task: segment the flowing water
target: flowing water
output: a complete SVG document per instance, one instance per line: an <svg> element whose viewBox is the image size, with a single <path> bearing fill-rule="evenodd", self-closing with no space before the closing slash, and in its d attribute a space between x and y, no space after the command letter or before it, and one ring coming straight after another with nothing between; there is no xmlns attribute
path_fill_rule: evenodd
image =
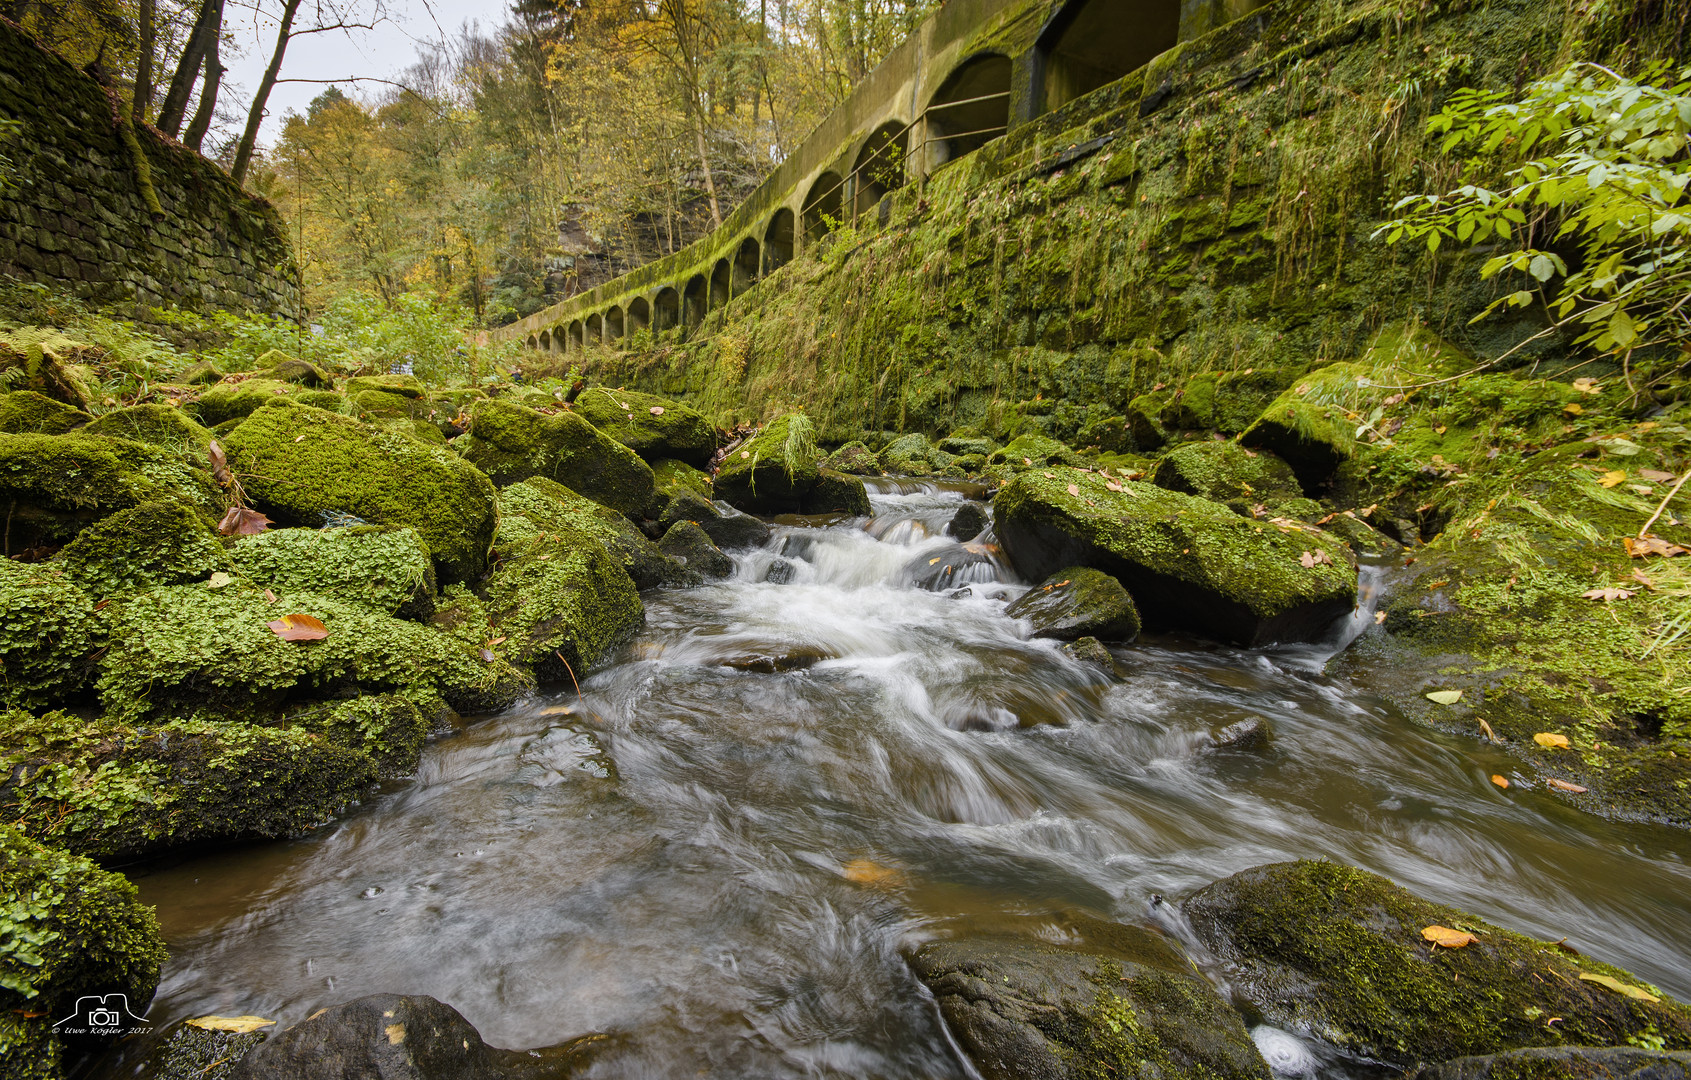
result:
<svg viewBox="0 0 1691 1080"><path fill-rule="evenodd" d="M1120 677L1074 660L1003 613L1023 588L982 544L966 550L940 534L963 489L883 482L870 521L783 524L768 549L737 555L737 577L716 586L648 595L645 632L580 688L539 697L431 744L416 775L309 838L208 854L138 878L144 900L157 904L172 954L150 1018L252 1013L293 1024L323 1006L377 992L429 994L458 1008L494 1046L543 1047L592 1030L622 1033L590 1075L625 1077L961 1077L970 1075L900 952L927 939L1067 910L1153 924L1155 895L1178 899L1216 878L1265 862L1318 855L1373 869L1422 894L1618 963L1680 997L1691 996L1691 841L1682 831L1607 823L1518 785L1501 792L1487 778L1512 766L1477 740L1445 738L1411 726L1363 688L1319 673L1332 648L1244 651L1167 637L1116 649ZM1211 733L1249 718L1267 722L1272 740L1255 750L1218 748ZM1366 609L1336 632L1334 647L1368 619Z"/></svg>

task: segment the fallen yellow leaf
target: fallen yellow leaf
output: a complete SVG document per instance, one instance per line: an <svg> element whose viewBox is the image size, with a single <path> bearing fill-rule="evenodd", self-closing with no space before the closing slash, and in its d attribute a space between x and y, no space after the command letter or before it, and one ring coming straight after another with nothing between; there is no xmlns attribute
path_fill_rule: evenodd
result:
<svg viewBox="0 0 1691 1080"><path fill-rule="evenodd" d="M1605 488L1613 488L1626 481L1627 477L1627 473L1623 470L1612 470L1605 473L1598 481L1601 486Z"/></svg>
<svg viewBox="0 0 1691 1080"><path fill-rule="evenodd" d="M1540 746L1549 749L1566 749L1570 747L1570 741L1565 735L1541 732L1534 735L1533 741Z"/></svg>
<svg viewBox="0 0 1691 1080"><path fill-rule="evenodd" d="M250 1033L276 1024L276 1021L250 1015L244 1015L236 1017L223 1017L214 1015L185 1020L186 1025L208 1030L241 1033Z"/></svg>
<svg viewBox="0 0 1691 1080"><path fill-rule="evenodd" d="M841 870L842 876L853 883L881 887L888 887L900 884L904 876L897 870L880 865L869 859L859 858L846 863Z"/></svg>
<svg viewBox="0 0 1691 1080"><path fill-rule="evenodd" d="M1449 705L1454 704L1461 700L1463 696L1463 690L1441 690L1428 693L1425 697L1437 704Z"/></svg>
<svg viewBox="0 0 1691 1080"><path fill-rule="evenodd" d="M1494 774L1489 778L1492 783L1502 789L1508 789L1510 786L1508 779L1499 774Z"/></svg>
<svg viewBox="0 0 1691 1080"><path fill-rule="evenodd" d="M1423 938L1437 946L1449 948L1461 948L1478 941L1478 937L1470 933L1434 924L1424 928L1421 932Z"/></svg>
<svg viewBox="0 0 1691 1080"><path fill-rule="evenodd" d="M1578 977L1583 981L1592 982L1629 997L1638 1000L1653 1003L1659 1002L1660 998L1640 988L1628 985L1612 977L1598 974L1583 973Z"/></svg>

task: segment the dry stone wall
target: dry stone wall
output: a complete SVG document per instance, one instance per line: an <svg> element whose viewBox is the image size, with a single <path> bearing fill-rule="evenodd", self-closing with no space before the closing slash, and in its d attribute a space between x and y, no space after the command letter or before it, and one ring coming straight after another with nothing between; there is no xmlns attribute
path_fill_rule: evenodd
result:
<svg viewBox="0 0 1691 1080"><path fill-rule="evenodd" d="M300 279L279 213L265 201L245 192L214 164L147 127L130 127L104 87L0 18L0 117L22 121L22 134L6 146L17 167L16 185L0 193L0 273L51 285L106 303L265 312L295 317L301 309Z"/></svg>

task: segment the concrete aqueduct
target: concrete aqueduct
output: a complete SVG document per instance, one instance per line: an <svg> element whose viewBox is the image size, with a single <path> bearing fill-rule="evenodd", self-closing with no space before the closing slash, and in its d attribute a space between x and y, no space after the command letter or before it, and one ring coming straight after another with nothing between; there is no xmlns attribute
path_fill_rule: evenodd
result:
<svg viewBox="0 0 1691 1080"><path fill-rule="evenodd" d="M1166 51L1259 7L1266 0L950 0L892 52L715 231L683 249L491 333L496 340L523 339L530 348L553 352L578 351L589 343L615 344L641 331L699 327L705 318L843 223L873 212L891 190L934 171L1047 112L1133 72Z"/></svg>

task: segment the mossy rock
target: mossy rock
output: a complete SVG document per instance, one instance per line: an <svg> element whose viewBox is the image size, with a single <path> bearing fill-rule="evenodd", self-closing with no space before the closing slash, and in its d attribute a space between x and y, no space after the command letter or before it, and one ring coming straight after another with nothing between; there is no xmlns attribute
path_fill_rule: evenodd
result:
<svg viewBox="0 0 1691 1080"><path fill-rule="evenodd" d="M181 1022L169 1026L151 1050L136 1074L152 1080L228 1080L241 1058L268 1038L266 1031L236 1032L209 1030Z"/></svg>
<svg viewBox="0 0 1691 1080"><path fill-rule="evenodd" d="M1279 395L1238 440L1245 447L1273 452L1289 464L1306 493L1314 493L1327 483L1356 449L1354 413L1346 406L1357 391L1370 385L1373 366L1347 363L1320 368L1297 380L1295 385Z"/></svg>
<svg viewBox="0 0 1691 1080"><path fill-rule="evenodd" d="M878 456L861 441L852 441L841 446L826 458L823 463L828 468L841 473L860 476L879 476L882 472Z"/></svg>
<svg viewBox="0 0 1691 1080"><path fill-rule="evenodd" d="M435 561L438 577L444 582L476 580L483 573L496 522L496 491L486 476L445 449L426 444L402 433L374 429L347 417L312 408L273 406L261 409L226 437L226 453L249 496L275 520L300 525L321 526L326 513L346 513L371 523L415 528Z"/></svg>
<svg viewBox="0 0 1691 1080"><path fill-rule="evenodd" d="M145 444L78 431L58 436L0 434L0 501L8 505L8 531L5 555L12 556L33 548L57 548L69 542L85 526L117 510L159 500L177 500L209 513L218 510L220 495L209 474L189 465L181 456Z"/></svg>
<svg viewBox="0 0 1691 1080"><path fill-rule="evenodd" d="M870 516L871 507L866 487L860 478L824 468L818 470L817 482L804 496L801 505L805 514L845 513L857 517Z"/></svg>
<svg viewBox="0 0 1691 1080"><path fill-rule="evenodd" d="M1169 395L1161 392L1152 392L1137 396L1129 403L1125 417L1129 432L1137 449L1143 452L1155 451L1166 444L1169 437L1163 416L1169 405Z"/></svg>
<svg viewBox="0 0 1691 1080"><path fill-rule="evenodd" d="M669 527L659 542L659 550L682 566L691 582L696 584L731 577L735 570L734 561L720 550L697 523L690 521L679 521Z"/></svg>
<svg viewBox="0 0 1691 1080"><path fill-rule="evenodd" d="M963 543L973 540L978 536L990 525L991 519L989 509L978 502L968 501L963 503L953 515L945 529L946 534Z"/></svg>
<svg viewBox="0 0 1691 1080"><path fill-rule="evenodd" d="M0 938L0 1062L16 1080L58 1080L65 1049L52 1025L73 1013L81 996L123 994L132 1015L144 1015L155 991L166 952L154 910L139 900L136 887L121 874L103 870L90 860L32 841L10 825L0 825L0 894L8 898Z"/></svg>
<svg viewBox="0 0 1691 1080"><path fill-rule="evenodd" d="M1011 562L1025 578L1040 580L1070 565L1090 566L1108 573L1128 588L1148 629L1185 629L1243 645L1319 640L1336 620L1354 608L1358 577L1349 550L1318 528L1251 522L1212 502L1139 482L1121 483L1090 471L1062 469L1024 471L994 497L995 530ZM1306 554L1316 565L1302 565Z"/></svg>
<svg viewBox="0 0 1691 1080"><path fill-rule="evenodd" d="M212 432L177 407L155 403L143 403L104 413L86 427L85 432L147 443L176 453L192 455L197 461L203 459L212 437Z"/></svg>
<svg viewBox="0 0 1691 1080"><path fill-rule="evenodd" d="M1691 1053L1654 1051L1633 1046L1598 1047L1562 1047L1538 1047L1509 1051L1500 1054L1465 1057L1424 1067L1413 1073L1413 1080L1647 1080L1691 1080Z"/></svg>
<svg viewBox="0 0 1691 1080"><path fill-rule="evenodd" d="M299 390L294 384L279 380L257 377L235 382L223 382L208 388L192 403L188 406L203 426L214 427L230 420L247 417L257 409L273 403L279 398L289 398Z"/></svg>
<svg viewBox="0 0 1691 1080"><path fill-rule="evenodd" d="M1151 481L1159 487L1223 503L1238 499L1254 503L1263 503L1285 498L1301 497L1302 491L1291 468L1271 453L1249 450L1231 441L1207 440L1182 444L1168 451L1157 465Z"/></svg>
<svg viewBox="0 0 1691 1080"><path fill-rule="evenodd" d="M233 569L229 555L205 517L193 508L176 501L155 501L117 512L88 527L58 553L49 565L57 566L91 598L102 600L154 587L204 581L213 573Z"/></svg>
<svg viewBox="0 0 1691 1080"><path fill-rule="evenodd" d="M521 516L502 522L495 569L485 585L486 608L494 633L503 640L493 647L514 663L531 666L538 677L551 683L578 680L612 650L631 638L644 623L645 612L635 583L606 546L579 529L542 530Z"/></svg>
<svg viewBox="0 0 1691 1080"><path fill-rule="evenodd" d="M903 435L889 443L879 454L878 460L882 470L895 475L916 476L927 476L936 471L931 456L933 450L926 436L919 433Z"/></svg>
<svg viewBox="0 0 1691 1080"><path fill-rule="evenodd" d="M199 361L186 368L177 379L182 385L210 385L218 383L225 377L225 373L217 366L207 361Z"/></svg>
<svg viewBox="0 0 1691 1080"><path fill-rule="evenodd" d="M947 436L937 444L941 451L958 456L980 455L984 457L989 455L998 447L994 441L977 433L958 430Z"/></svg>
<svg viewBox="0 0 1691 1080"><path fill-rule="evenodd" d="M464 459L503 487L538 476L553 480L586 497L638 520L654 509L656 490L652 470L636 453L601 432L575 413L564 411L551 415L494 398L474 403L469 433L455 443Z"/></svg>
<svg viewBox="0 0 1691 1080"><path fill-rule="evenodd" d="M109 608L109 647L97 685L111 717L136 722L158 715L185 715L201 708L234 718L271 718L288 700L401 690L433 690L461 713L489 712L507 706L530 685L522 673L448 636L346 600L305 592L282 593L273 602L254 586L238 581L217 590L204 584L161 588L139 594ZM278 637L267 624L298 612L325 623L327 639L291 643Z"/></svg>
<svg viewBox="0 0 1691 1080"><path fill-rule="evenodd" d="M227 720L185 719L140 728L112 719L89 721L55 711L38 717L14 711L0 720L0 766L15 777L7 792L8 812L31 837L104 862L125 861L192 844L297 835L317 826L363 795L384 773L377 763L409 751L413 764L428 725L385 724L379 731L393 743L367 748L362 737L341 743L308 726L255 725ZM353 702L332 702L316 707L326 723L332 714L355 726L361 717Z"/></svg>
<svg viewBox="0 0 1691 1080"><path fill-rule="evenodd" d="M659 459L651 462L656 490L660 499L667 505L668 501L684 490L706 500L713 498L713 486L711 478L708 474L683 462L672 459Z"/></svg>
<svg viewBox="0 0 1691 1080"><path fill-rule="evenodd" d="M31 390L20 390L0 395L0 433L34 433L56 435L84 426L93 419L89 413Z"/></svg>
<svg viewBox="0 0 1691 1080"><path fill-rule="evenodd" d="M1013 470L1037 467L1062 466L1078 467L1084 463L1080 455L1059 441L1038 434L1023 434L989 455L988 463L992 465L1007 465Z"/></svg>
<svg viewBox="0 0 1691 1080"><path fill-rule="evenodd" d="M715 431L702 415L689 407L667 399L651 395L597 387L583 391L574 401L574 408L597 429L649 461L668 458L701 468L708 465L717 448Z"/></svg>
<svg viewBox="0 0 1691 1080"><path fill-rule="evenodd" d="M505 488L500 493L502 545L543 535L579 543L599 543L621 565L639 590L678 582L686 575L624 515L573 492L563 485L539 476Z"/></svg>
<svg viewBox="0 0 1691 1080"><path fill-rule="evenodd" d="M333 379L314 365L306 361L289 357L269 370L272 378L318 390L329 390L333 388Z"/></svg>
<svg viewBox="0 0 1691 1080"><path fill-rule="evenodd" d="M800 512L804 497L816 483L819 475L813 427L809 419L801 414L789 414L773 420L754 437L728 455L721 465L715 479L715 489L718 497L746 513L769 514Z"/></svg>
<svg viewBox="0 0 1691 1080"><path fill-rule="evenodd" d="M39 705L60 701L77 693L86 683L94 666L92 655L103 639L103 627L92 600L63 570L51 563L27 564L0 558L0 676L4 677L3 699L7 705Z"/></svg>
<svg viewBox="0 0 1691 1080"><path fill-rule="evenodd" d="M276 529L238 539L228 553L238 571L256 585L280 593L308 592L361 604L383 613L426 622L433 613L436 578L429 550L416 531L410 528L370 526L326 529Z"/></svg>
<svg viewBox="0 0 1691 1080"><path fill-rule="evenodd" d="M1208 886L1188 899L1182 909L1201 942L1229 966L1229 981L1273 1026L1312 1034L1348 1052L1403 1067L1531 1046L1611 1046L1636 1036L1653 1035L1669 1050L1691 1049L1691 1009L1656 992L1625 971L1490 924L1466 912L1418 898L1378 875L1328 862L1300 861L1257 867ZM1460 948L1434 948L1422 935L1432 925L1469 933L1476 939ZM1610 981L1659 999L1651 1001L1605 985Z"/></svg>
<svg viewBox="0 0 1691 1080"><path fill-rule="evenodd" d="M91 347L51 331L40 332L25 327L15 339L10 334L0 335L0 371L9 372L5 383L13 390L32 390L84 412L91 412L99 399L88 368L72 361L88 352Z"/></svg>
<svg viewBox="0 0 1691 1080"><path fill-rule="evenodd" d="M1055 573L1009 605L1005 612L1010 618L1030 620L1035 637L1072 641L1084 637L1115 641L1132 641L1140 632L1140 619L1131 597L1116 579L1098 570L1086 567L1069 567Z"/></svg>
<svg viewBox="0 0 1691 1080"><path fill-rule="evenodd" d="M428 736L443 721L450 721L453 712L444 700L427 691L403 691L311 704L289 712L285 722L296 728L319 733L335 745L360 752L377 780L388 780L406 776L414 772Z"/></svg>
<svg viewBox="0 0 1691 1080"><path fill-rule="evenodd" d="M770 526L762 520L734 509L725 502L714 503L689 492L680 494L672 499L656 524L665 531L679 521L691 521L698 524L717 546L725 550L736 550L760 547L767 542L772 534Z"/></svg>
<svg viewBox="0 0 1691 1080"><path fill-rule="evenodd" d="M985 1080L1087 1080L1109 1077L1167 1080L1180 1077L1205 1077L1211 1080L1268 1080L1269 1072L1236 1013L1177 950L1148 930L1075 916L1039 926L1062 942L1008 934L937 941L920 947L908 962L933 994L947 1029Z"/></svg>
<svg viewBox="0 0 1691 1080"><path fill-rule="evenodd" d="M358 419L373 422L397 420L402 421L426 421L432 425L432 418L438 409L430 400L384 390L364 390L342 396L351 404L354 413Z"/></svg>
<svg viewBox="0 0 1691 1080"><path fill-rule="evenodd" d="M413 399L426 399L429 392L421 381L414 376L401 374L357 376L347 379L341 389L348 398L353 398L364 391L376 391L396 394Z"/></svg>

